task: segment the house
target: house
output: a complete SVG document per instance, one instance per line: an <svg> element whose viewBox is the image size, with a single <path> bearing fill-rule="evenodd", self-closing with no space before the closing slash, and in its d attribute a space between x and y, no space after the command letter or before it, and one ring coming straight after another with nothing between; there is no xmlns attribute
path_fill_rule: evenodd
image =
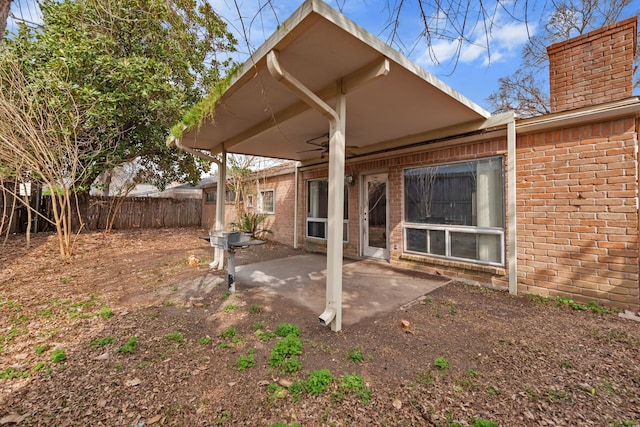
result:
<svg viewBox="0 0 640 427"><path fill-rule="evenodd" d="M591 301L636 311L639 307L638 126L640 115L640 99L632 95L633 61L636 45L637 21L636 17L549 47L552 114L519 120L512 112L494 116L449 87L319 0L307 0L247 62L221 97L214 118L180 135L180 145L220 153L231 152L299 160L300 166L290 174L297 203L291 223L295 233L280 238L283 242L327 253L327 304L324 314L333 330L341 329L342 256L374 258L394 264L507 290ZM275 204L276 219L282 210Z"/></svg>

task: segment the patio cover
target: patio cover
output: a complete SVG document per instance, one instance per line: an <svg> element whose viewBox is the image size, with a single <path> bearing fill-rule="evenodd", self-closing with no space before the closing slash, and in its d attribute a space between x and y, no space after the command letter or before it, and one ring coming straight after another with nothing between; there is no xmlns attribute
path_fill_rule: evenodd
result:
<svg viewBox="0 0 640 427"><path fill-rule="evenodd" d="M414 143L459 135L507 123L491 117L489 113L427 72L320 0L306 0L244 64L216 105L213 120L206 120L199 128L184 133L180 142L182 146L210 151L214 154L226 152L295 160L310 164L322 161L329 154L329 209L327 247L327 302L326 319L334 330L340 330L342 271L342 204L345 154L351 156L380 152ZM330 149L323 150L307 142L311 140L330 142Z"/></svg>

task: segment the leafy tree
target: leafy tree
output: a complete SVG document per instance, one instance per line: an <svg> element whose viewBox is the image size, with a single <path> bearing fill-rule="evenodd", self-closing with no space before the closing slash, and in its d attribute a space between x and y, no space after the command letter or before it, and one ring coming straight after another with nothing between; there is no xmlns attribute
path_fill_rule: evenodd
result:
<svg viewBox="0 0 640 427"><path fill-rule="evenodd" d="M616 22L629 7L633 0L567 0L556 2L552 2L553 8L545 21L540 34L530 37L522 52L522 65L513 75L500 78L498 89L487 98L491 109L495 112L516 111L520 117L530 117L550 112L548 90L545 83L535 76L548 74L548 60L546 47L553 44L588 32Z"/></svg>
<svg viewBox="0 0 640 427"><path fill-rule="evenodd" d="M161 188L176 180L195 183L208 164L187 153L178 152L166 146L165 139L171 125L178 121L185 109L199 101L233 65L230 60L217 60L220 53L234 51L235 40L209 3L192 0L119 0L111 2L103 0L45 0L41 5L43 20L42 27L35 29L22 24L16 34L5 39L6 49L20 60L22 73L30 84L47 88L47 95L59 104L59 113L63 115L76 108L83 112L83 120L77 131L90 136L95 144L82 151L79 161L87 172L74 183L75 188L88 189L98 175L124 163L136 160L140 174L147 181ZM65 103L65 96L56 94L72 93L73 103Z"/></svg>

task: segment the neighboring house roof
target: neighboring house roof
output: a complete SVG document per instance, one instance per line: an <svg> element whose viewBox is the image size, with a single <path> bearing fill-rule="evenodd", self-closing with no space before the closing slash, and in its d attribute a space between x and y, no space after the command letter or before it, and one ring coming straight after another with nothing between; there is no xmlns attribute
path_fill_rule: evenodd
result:
<svg viewBox="0 0 640 427"><path fill-rule="evenodd" d="M229 152L306 161L320 158L322 154L306 142L328 134L327 118L307 105L269 73L267 58L271 51L277 53L280 66L327 103L333 106L337 91L346 92L346 145L349 153L356 155L382 151L392 147L474 131L486 127L491 114L442 82L320 0L307 0L249 59L218 102L213 119L207 120L195 130L186 132L181 141L184 146L209 150L213 153L221 152L223 148ZM371 77L361 88L350 84Z"/></svg>

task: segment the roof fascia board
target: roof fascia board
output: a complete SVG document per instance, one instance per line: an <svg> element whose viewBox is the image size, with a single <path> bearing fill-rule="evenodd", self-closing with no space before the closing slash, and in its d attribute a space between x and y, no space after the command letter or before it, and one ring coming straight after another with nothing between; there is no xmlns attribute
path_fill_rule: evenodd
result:
<svg viewBox="0 0 640 427"><path fill-rule="evenodd" d="M631 97L623 100L599 105L586 107L581 109L556 113L530 118L518 120L516 124L517 135L528 134L560 128L574 126L589 122L604 120L631 115L640 115L640 97Z"/></svg>

